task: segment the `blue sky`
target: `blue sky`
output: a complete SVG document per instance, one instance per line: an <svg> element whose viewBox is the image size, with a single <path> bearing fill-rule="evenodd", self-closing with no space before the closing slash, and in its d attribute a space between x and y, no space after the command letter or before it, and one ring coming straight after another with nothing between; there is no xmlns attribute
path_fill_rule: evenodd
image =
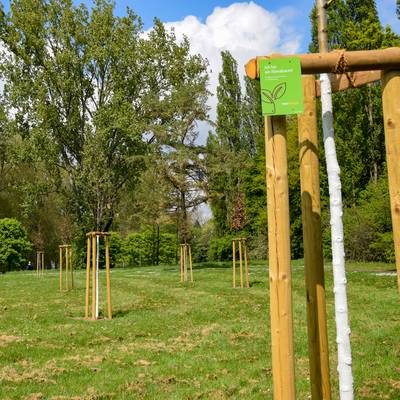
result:
<svg viewBox="0 0 400 400"><path fill-rule="evenodd" d="M127 6L131 7L137 14L141 16L146 28L151 27L153 19L156 15L164 22L173 22L178 21L189 15L193 15L204 21L213 11L215 7L226 7L236 2L229 0L199 0L195 1L185 0L116 0L116 12L120 15L124 14ZM301 45L302 50L305 51L308 47L310 26L308 17L315 0L257 0L255 3L270 11L275 12L286 7L292 8L296 13L296 17L292 22L292 27L302 34L303 39ZM383 25L390 24L397 33L400 33L400 22L395 15L395 6L396 0L377 0L376 2L380 18ZM90 4L91 0L86 0L85 3Z"/></svg>
<svg viewBox="0 0 400 400"><path fill-rule="evenodd" d="M116 6L116 12L119 16L125 14L126 7L131 7L142 19L146 28L150 28L154 17L157 16L164 22L171 22L180 21L190 14L197 17L203 22L213 11L215 7L226 7L236 2L229 0L138 0L115 0ZM308 47L310 26L308 17L315 0L259 0L254 2L269 11L276 12L286 7L291 8L296 15L291 22L290 29L295 29L302 37L300 49L304 52ZM400 24L395 15L395 4L396 0L377 0L376 2L381 21L383 25L390 24L395 31L400 34ZM7 8L10 0L4 0L3 3ZM88 5L92 4L92 0L83 0ZM78 0L73 0L77 4L82 2Z"/></svg>

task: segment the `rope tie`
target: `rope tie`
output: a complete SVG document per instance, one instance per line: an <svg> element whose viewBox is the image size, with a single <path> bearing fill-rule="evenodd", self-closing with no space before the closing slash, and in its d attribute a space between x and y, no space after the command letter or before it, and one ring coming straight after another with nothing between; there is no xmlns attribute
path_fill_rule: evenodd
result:
<svg viewBox="0 0 400 400"><path fill-rule="evenodd" d="M348 67L349 65L345 55L346 50L339 50L339 57L334 67L333 68L333 73L337 75L342 75L344 74L353 88L357 86L355 81L354 74L348 71Z"/></svg>

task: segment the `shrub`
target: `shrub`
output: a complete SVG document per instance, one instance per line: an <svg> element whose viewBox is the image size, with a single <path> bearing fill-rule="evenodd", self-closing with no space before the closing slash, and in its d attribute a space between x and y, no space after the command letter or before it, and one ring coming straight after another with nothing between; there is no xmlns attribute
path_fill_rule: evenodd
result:
<svg viewBox="0 0 400 400"><path fill-rule="evenodd" d="M358 261L373 261L394 262L394 250L392 236L391 216L387 180L387 176L383 176L375 183L371 182L361 194L358 204L349 207L344 210L344 234L346 257L348 259ZM324 247L324 256L330 257L330 236L329 215L325 214L323 220L325 229L323 237Z"/></svg>
<svg viewBox="0 0 400 400"><path fill-rule="evenodd" d="M28 241L26 232L19 221L11 218L5 218L0 220L0 269L3 273L7 271L19 269L27 263L27 256L33 245Z"/></svg>
<svg viewBox="0 0 400 400"><path fill-rule="evenodd" d="M210 221L205 224L201 226L193 228L192 250L193 260L196 262L204 262L208 261L210 245L210 243L214 234L214 227L211 221Z"/></svg>
<svg viewBox="0 0 400 400"><path fill-rule="evenodd" d="M122 241L121 248L121 253L119 262L130 266L151 265L156 262L156 254L157 240L149 230L141 233L131 233L126 239ZM159 246L158 250L159 254L158 261L163 264L174 263L176 255L176 246L175 235L168 233L161 233L159 237Z"/></svg>
<svg viewBox="0 0 400 400"><path fill-rule="evenodd" d="M211 239L210 243L209 254L209 261L223 261L232 260L232 239L237 236L227 235L221 238L215 238Z"/></svg>

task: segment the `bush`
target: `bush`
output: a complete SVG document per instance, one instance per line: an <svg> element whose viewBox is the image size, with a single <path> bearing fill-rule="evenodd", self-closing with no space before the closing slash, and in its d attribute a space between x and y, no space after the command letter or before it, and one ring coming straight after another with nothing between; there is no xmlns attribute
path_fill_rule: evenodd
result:
<svg viewBox="0 0 400 400"><path fill-rule="evenodd" d="M213 223L209 220L207 223L201 226L193 228L192 249L193 260L196 262L207 262L209 255L210 243L214 234L215 234L214 229Z"/></svg>
<svg viewBox="0 0 400 400"><path fill-rule="evenodd" d="M9 218L0 219L0 271L4 272L22 268L27 262L27 256L32 248L32 244L28 241L26 232L19 221Z"/></svg>
<svg viewBox="0 0 400 400"><path fill-rule="evenodd" d="M129 266L152 265L157 261L156 256L157 238L154 237L153 233L149 231L138 233L131 233L126 239L122 241L121 248L121 253L118 262ZM159 248L158 250L159 254L158 261L163 264L174 263L176 256L176 243L174 234L165 233L161 233L159 237Z"/></svg>
<svg viewBox="0 0 400 400"><path fill-rule="evenodd" d="M228 235L221 238L215 238L211 239L210 243L209 254L209 261L223 261L232 260L232 239L238 235L232 236L234 235Z"/></svg>
<svg viewBox="0 0 400 400"><path fill-rule="evenodd" d="M347 259L357 261L371 261L394 262L394 249L393 244L390 206L388 190L387 177L383 176L375 183L370 183L367 187L361 194L359 202L355 205L344 210L344 234L346 257ZM324 245L324 257L331 257L330 249L331 245L330 240L329 216L326 212L323 217L324 229L323 239Z"/></svg>

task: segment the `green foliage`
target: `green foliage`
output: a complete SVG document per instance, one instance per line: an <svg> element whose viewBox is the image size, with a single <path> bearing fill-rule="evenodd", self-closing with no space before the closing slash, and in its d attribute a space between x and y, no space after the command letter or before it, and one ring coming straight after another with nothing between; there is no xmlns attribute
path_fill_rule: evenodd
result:
<svg viewBox="0 0 400 400"><path fill-rule="evenodd" d="M380 83L366 85L364 87L333 94L335 140L338 159L341 170L341 175L344 211L345 246L347 259L364 260L391 260L393 250L390 242L391 228L387 197L385 155L385 146L382 107L382 92ZM328 6L328 31L329 45L330 49L369 50L383 48L390 46L398 46L400 38L388 27L383 28L378 17L375 1L343 0L336 0ZM330 229L328 208L329 202L323 147L320 142L321 160L321 196L324 252L325 257L331 257ZM309 51L318 52L316 13L315 7L311 13L312 27L312 40Z"/></svg>
<svg viewBox="0 0 400 400"><path fill-rule="evenodd" d="M232 239L238 235L226 235L220 238L216 237L212 238L210 242L209 252L208 256L210 261L223 261L232 260Z"/></svg>
<svg viewBox="0 0 400 400"><path fill-rule="evenodd" d="M244 208L240 206L240 216L236 215L238 199L244 200L244 194L242 188L242 172L246 167L248 159L249 142L242 129L242 98L236 61L229 52L223 50L221 54L222 60L222 70L219 75L219 84L217 88L217 117L215 133L210 132L207 144L207 156L206 160L208 180L208 194L216 228L216 232L220 236L244 226L246 218L243 212Z"/></svg>
<svg viewBox="0 0 400 400"><path fill-rule="evenodd" d="M394 262L394 253L390 205L387 180L387 176L382 176L377 183L370 183L365 190L361 193L360 198L356 206L347 208L344 217L345 239L345 245L347 254L350 259L360 261L375 261Z"/></svg>
<svg viewBox="0 0 400 400"><path fill-rule="evenodd" d="M193 230L192 246L191 247L193 259L194 262L204 262L208 261L209 257L210 242L215 235L215 230L214 225L212 220L210 220L202 226L196 226Z"/></svg>
<svg viewBox="0 0 400 400"><path fill-rule="evenodd" d="M61 187L57 188L63 196L65 210L77 224L78 232L87 231L94 228L102 230L113 221L117 213L121 195L126 187L134 190L151 143L164 146L176 140L176 136L185 138L193 131L194 121L206 119L207 78L206 63L199 55L190 56L188 40L178 43L173 33L168 33L160 21L155 21L154 29L144 38L140 20L130 9L124 17L114 16L114 2L107 0L97 0L89 10L85 5L75 6L71 1L20 0L11 2L11 12L0 14L1 39L8 55L2 59L1 70L5 86L4 99L13 126L23 137L27 138L47 169L55 176L61 175Z"/></svg>
<svg viewBox="0 0 400 400"><path fill-rule="evenodd" d="M26 232L19 221L11 218L0 219L0 272L4 272L22 268L27 261L28 254L32 248L32 244L28 241Z"/></svg>
<svg viewBox="0 0 400 400"><path fill-rule="evenodd" d="M119 265L130 266L152 265L154 262L154 237L152 231L147 231L139 233L131 233L126 239L122 240L120 254L117 261ZM160 233L159 240L159 263L164 264L175 262L176 252L176 240L175 236L169 233Z"/></svg>

